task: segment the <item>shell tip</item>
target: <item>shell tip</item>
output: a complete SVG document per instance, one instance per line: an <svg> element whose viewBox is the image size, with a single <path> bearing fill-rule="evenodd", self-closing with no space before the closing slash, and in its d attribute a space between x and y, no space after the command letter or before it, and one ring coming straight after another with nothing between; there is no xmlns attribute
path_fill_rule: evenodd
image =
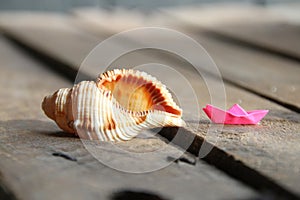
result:
<svg viewBox="0 0 300 200"><path fill-rule="evenodd" d="M55 120L55 101L52 97L52 95L51 95L44 97L44 98L42 102L42 109L47 116L51 119Z"/></svg>

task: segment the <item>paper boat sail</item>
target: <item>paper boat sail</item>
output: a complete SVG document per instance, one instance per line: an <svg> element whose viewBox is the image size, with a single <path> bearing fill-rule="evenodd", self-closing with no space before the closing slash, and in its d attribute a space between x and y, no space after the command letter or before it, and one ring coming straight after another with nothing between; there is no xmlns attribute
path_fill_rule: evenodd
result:
<svg viewBox="0 0 300 200"><path fill-rule="evenodd" d="M268 112L268 110L256 110L246 111L241 107L237 104L233 105L229 110L225 111L212 105L208 104L205 108L203 108L204 111L211 120L212 122L220 124L233 124L237 125L244 124L255 124L259 123L262 119Z"/></svg>

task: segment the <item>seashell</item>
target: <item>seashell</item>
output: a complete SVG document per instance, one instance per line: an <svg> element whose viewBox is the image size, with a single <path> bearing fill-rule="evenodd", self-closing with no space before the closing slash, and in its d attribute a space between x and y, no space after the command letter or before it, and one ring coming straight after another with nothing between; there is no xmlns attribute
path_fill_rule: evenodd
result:
<svg viewBox="0 0 300 200"><path fill-rule="evenodd" d="M64 88L60 89L53 94L45 97L42 103L42 108L47 116L55 121L60 128L67 132L76 134L85 139L105 141L118 141L131 139L146 129L165 126L184 126L185 122L182 119L182 110L177 106L167 88L155 78L143 72L125 69L119 70L115 70L106 72L100 75L96 81L83 81L71 88Z"/></svg>

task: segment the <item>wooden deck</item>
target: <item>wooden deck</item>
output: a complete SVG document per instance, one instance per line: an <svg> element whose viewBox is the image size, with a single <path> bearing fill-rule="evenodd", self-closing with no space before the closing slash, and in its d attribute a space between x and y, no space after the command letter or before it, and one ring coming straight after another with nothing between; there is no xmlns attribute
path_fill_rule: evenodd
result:
<svg viewBox="0 0 300 200"><path fill-rule="evenodd" d="M215 16L214 11L205 10L201 16L191 15L204 21L200 25L185 18L180 13L191 12L190 8L176 12L164 10L155 14L149 19L138 13L119 11L113 15L108 13L104 14L98 10L84 9L76 10L67 15L52 13L0 13L0 28L2 35L0 39L1 80L0 163L0 199L105 199L109 200L128 199L300 199L300 100L300 57L298 44L299 26L286 22L282 28L282 21L259 8L243 8L255 16L264 16L263 22L253 19L243 24L244 28L236 22L229 27L207 21L203 16ZM247 109L269 109L270 113L259 125L249 126L224 126L221 133L215 136L207 135L207 131L210 125L206 116L202 113L200 122L195 120L193 114L189 115L187 122L188 126L179 130L188 138L194 137L193 141L185 153L167 167L150 173L134 174L120 172L110 168L101 163L90 154L79 139L62 132L53 122L46 118L40 106L43 97L62 87L71 87L74 81L81 63L94 47L109 36L125 29L150 25L171 27L188 35L203 45L216 63L222 75L226 92L226 100L227 108L237 102ZM110 66L135 66L145 63L161 63L172 67L188 77L194 88L202 93L198 96L201 108L211 101L205 82L198 79L191 70L189 63L169 54L152 50L145 50L130 53L113 62ZM160 136L146 139L138 138L121 144L123 148L144 152L154 151L158 148L169 147L163 156L150 158L155 162L165 162L172 155L184 151L184 141L176 141L174 145L167 144L167 140L172 140L177 128L165 128L160 131ZM82 77L89 79L96 76L99 69L95 67L81 69ZM213 149L204 157L199 156L199 151L203 143L210 145ZM104 149L104 153L108 158L113 155L113 150ZM212 82L216 81L214 75L208 75L208 80ZM124 166L129 165L125 159L119 162ZM193 52L189 52L192 57L200 56ZM242 12L233 14L235 20ZM188 104L191 100L187 97L183 101ZM174 81L171 77L165 77L166 81ZM176 87L181 88L181 84L175 81ZM126 45L116 42L116 47ZM177 92L184 94L184 88ZM224 14L229 8L223 9Z"/></svg>

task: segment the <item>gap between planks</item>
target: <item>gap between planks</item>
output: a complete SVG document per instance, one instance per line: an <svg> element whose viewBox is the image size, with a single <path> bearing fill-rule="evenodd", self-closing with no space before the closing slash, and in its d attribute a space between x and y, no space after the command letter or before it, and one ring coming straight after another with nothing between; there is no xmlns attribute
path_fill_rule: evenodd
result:
<svg viewBox="0 0 300 200"><path fill-rule="evenodd" d="M200 196L205 199L220 199L224 198L233 199L251 199L257 196L256 192L225 175L219 171L197 159L197 165L188 165L182 162L176 163L171 162L169 167L154 172L135 175L116 171L97 162L82 145L80 139L60 132L58 128L44 116L40 108L40 103L43 96L49 92L61 86L70 86L67 81L57 76L40 63L35 62L20 50L12 47L6 40L0 40L1 46L1 63L4 67L1 80L7 84L1 84L5 90L1 90L6 98L1 99L1 106L4 111L1 115L2 120L9 120L0 122L0 143L1 171L3 175L1 179L16 195L18 199L108 199L112 200L111 194L125 194L143 194L147 197L159 197L163 199L196 199ZM157 147L156 145L166 146L164 142L156 138L147 140L135 139L122 144L129 147L139 147L145 151L144 147ZM53 156L53 152L56 155L68 155L73 161ZM110 157L112 152L108 150L104 154ZM175 147L170 146L172 151L179 152ZM159 159L155 162L163 161ZM19 87L23 90L18 91ZM57 153L61 151L66 153Z"/></svg>
<svg viewBox="0 0 300 200"><path fill-rule="evenodd" d="M233 138L229 142L233 144L225 145L222 143L225 142L226 144L226 137L227 133L224 133L225 140L218 146L220 146L232 155L234 155L240 159L238 160L243 160L247 165L261 172L261 171L265 174L269 175L267 176L276 178L278 182L284 185L287 183L283 180L291 181L290 179L295 176L295 171L298 168L293 168L284 164L285 163L293 160L289 159L285 159L281 157L277 157L277 153L285 153L289 157L290 155L294 159L295 155L291 153L294 149L295 152L297 148L291 148L294 146L295 142L291 144L291 139L294 141L299 141L296 134L295 129L291 128L289 131L289 125L293 125L290 120L295 119L297 124L297 120L293 114L288 112L283 112L281 111L285 110L280 107L281 112L272 114L272 118L274 118L274 114L281 119L279 120L277 119L277 123L275 123L276 121L270 120L264 125L272 127L268 132L258 132L259 135L254 135L254 137L260 137L261 140L265 142L270 142L276 144L282 140L282 137L290 137L283 140L282 143L288 145L289 145L289 152L286 152L287 149L281 149L275 150L268 145L262 143L257 148L251 148L251 146L247 146L243 147L243 145L238 143L233 143L236 141L233 139L241 139L238 135ZM74 63L74 55L71 55L71 59L69 56L72 48L63 48L63 42L72 42L76 44L77 49L84 49L89 45L84 44L86 43L97 42L97 40L93 40L89 41L89 39L84 37L77 38L78 35L74 35L70 34L70 36L66 38L56 35L53 39L53 35L51 35L51 29L49 35L52 40L56 45L56 49L50 48L51 53L51 57L62 61L66 63L72 63L67 66L75 68L78 66L77 60L78 62L78 53L76 58ZM34 45L37 41L41 45L40 41L32 40L27 41L27 40L23 38L19 34L19 40L23 41L25 44L32 45L34 47L47 54L49 53L49 46L43 46L43 45L38 48ZM255 101L260 102L258 106L270 106L270 108L277 109L278 107L264 103L263 99L251 97L247 92L241 93L234 93L230 95L238 94L242 94L246 96L245 98L250 97L253 101L249 104L248 102L247 106L251 106L251 103L255 103ZM236 145L239 150L247 149L248 152L245 154L249 156L248 157L244 154L240 154L240 152L235 151L231 151L231 148ZM266 159L266 161L270 160L270 156L275 157L272 163L266 162L267 166L262 166L258 163L264 163ZM247 136L251 137L255 134L257 130L249 128L251 134ZM277 128L283 126L283 128L288 128L288 130L280 130L282 129L277 130L272 126L277 124ZM285 174L285 169L290 169L291 174ZM293 188L298 184L290 184L289 187ZM287 179L283 179L280 175L287 175ZM55 54L56 52L57 57L53 56L53 50ZM237 100L235 99L231 99L231 103ZM258 153L258 155L263 157L255 157L257 155L254 153ZM54 39L60 39L56 43ZM294 136L289 133L295 133L295 136ZM295 161L294 163L290 163L290 165L296 164ZM252 154L254 156L254 159L251 158ZM37 35L42 36L37 32L36 30ZM282 134L281 134L277 131L282 131ZM280 162L284 159L284 163ZM281 118L280 115L285 115ZM245 136L245 139L250 139ZM48 44L52 47L54 45ZM82 52L86 53L86 51L84 50ZM24 35L26 32L24 29ZM80 55L84 57L84 54ZM293 140L292 137L296 137ZM255 145L259 145L256 142ZM278 166L280 170L278 172ZM265 149L267 152L264 153ZM229 131L231 131L229 126ZM81 43L84 41L85 43ZM285 132L290 131L292 132Z"/></svg>
<svg viewBox="0 0 300 200"><path fill-rule="evenodd" d="M207 49L215 61L219 61L218 66L223 76L224 80L228 83L252 93L298 113L300 112L300 105L298 99L299 81L295 74L300 73L299 67L299 63L262 51L257 51L258 48L251 49L241 45L237 46L237 42L225 42L208 33L210 29L210 22L206 17L210 16L214 11L208 9L203 13L193 16L196 19L200 19L203 25L201 26L199 22L192 23L189 21L185 22L184 17L180 15L180 8L178 12L174 11L174 13L165 11L178 18L180 23L176 20L172 21L168 15L164 12L156 14L148 18L159 18L167 24L162 23L163 28L165 26L178 29L186 33L194 38ZM121 12L121 14L111 14L111 17L116 21L124 24L119 29L112 25L107 23L101 19L102 16L99 10L93 9L81 9L74 11L75 16L77 20L74 24L101 38L107 29L111 32L104 34L108 36L117 32L112 32L117 30L121 31L126 28L126 11ZM267 16L264 18L268 23L270 16L266 14L264 9L263 11L256 9L242 8L242 12L233 12L233 16L240 15L245 11L256 12ZM254 78L259 70L266 76L270 75L272 78L265 82L265 77ZM223 13L232 14L232 9L227 10L223 8L217 8ZM244 77L242 70L247 71L252 77L248 75ZM156 23L146 18L144 23ZM142 27L143 24L136 23L135 26ZM220 19L218 11L215 18ZM286 66L284 71L278 67ZM278 25L278 20L276 16L274 20ZM140 19L144 17L140 12L139 14ZM232 67L233 61L238 66ZM246 62L242 62L241 58L245 58ZM219 21L213 18L212 22ZM130 23L127 28L132 28ZM198 10L192 7L192 11ZM232 60L229 63L225 60ZM232 16L228 15L231 20ZM218 28L217 24L214 28ZM219 49L223 49L221 53ZM232 57L236 54L236 58ZM260 84L256 84L259 80ZM258 18L254 16L255 20ZM223 46L227 47L228 49L224 48ZM261 67L265 68L263 71Z"/></svg>
<svg viewBox="0 0 300 200"><path fill-rule="evenodd" d="M196 156L198 156L200 149L203 144L208 147L212 147L212 151L201 160L203 160L210 165L214 166L237 180L242 182L247 185L259 191L264 195L272 193L273 194L280 199L280 198L287 199L300 199L297 195L278 184L273 180L263 175L257 171L249 167L244 163L239 160L236 160L235 157L227 153L221 149L208 142L202 137L186 129L182 128L164 128L158 133L163 137L172 142L172 144L180 148L185 146L185 141L190 139L191 137L194 138L193 142L187 150L190 153ZM50 57L46 54L28 45L8 34L5 34L7 38L11 41L16 45L21 48L27 53L31 56L36 58L40 61L44 63L47 67L61 75L73 83L76 77L77 71L74 67L52 57ZM178 131L182 132L187 138L182 138L178 141L172 141ZM92 78L85 74L83 76L88 79ZM66 75L66 71L68 74Z"/></svg>
<svg viewBox="0 0 300 200"><path fill-rule="evenodd" d="M299 3L288 3L284 6L269 6L265 7L250 5L221 5L212 7L208 6L181 7L173 9L163 9L161 12L171 17L174 17L181 23L194 28L200 28L206 30L211 34L223 39L234 41L257 50L268 52L273 54L279 56L297 61L300 61L300 53L298 37L299 31L299 15L295 11L300 7ZM288 17L289 14L294 15L295 21ZM291 13L286 13L291 11Z"/></svg>

